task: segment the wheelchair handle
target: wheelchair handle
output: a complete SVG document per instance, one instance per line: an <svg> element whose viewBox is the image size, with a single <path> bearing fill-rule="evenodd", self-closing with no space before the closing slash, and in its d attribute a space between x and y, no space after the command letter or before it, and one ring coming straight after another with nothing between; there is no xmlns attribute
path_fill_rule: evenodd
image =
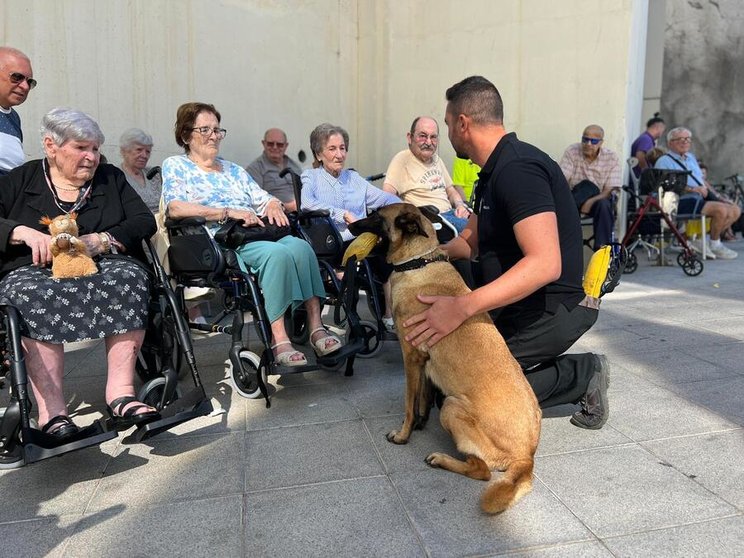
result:
<svg viewBox="0 0 744 558"><path fill-rule="evenodd" d="M384 173L380 173L372 175L371 175L367 177L366 178L367 181L372 182L379 180L385 177L387 175Z"/></svg>
<svg viewBox="0 0 744 558"><path fill-rule="evenodd" d="M156 175L161 173L161 167L159 166L154 166L146 175L147 180L152 180Z"/></svg>

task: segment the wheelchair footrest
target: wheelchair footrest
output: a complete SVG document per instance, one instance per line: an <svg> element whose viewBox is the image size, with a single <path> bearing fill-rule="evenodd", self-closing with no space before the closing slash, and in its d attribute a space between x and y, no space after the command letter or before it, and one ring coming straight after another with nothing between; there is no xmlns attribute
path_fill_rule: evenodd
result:
<svg viewBox="0 0 744 558"><path fill-rule="evenodd" d="M195 389L183 398L176 401L163 410L159 419L140 426L130 435L121 442L127 444L140 442L168 430L173 427L199 417L209 415L214 409L212 404L201 389Z"/></svg>
<svg viewBox="0 0 744 558"><path fill-rule="evenodd" d="M28 429L24 434L25 442L23 446L24 459L27 464L99 444L117 437L117 431L107 431L98 419L91 425L79 431L73 438L62 443L55 437L34 429Z"/></svg>

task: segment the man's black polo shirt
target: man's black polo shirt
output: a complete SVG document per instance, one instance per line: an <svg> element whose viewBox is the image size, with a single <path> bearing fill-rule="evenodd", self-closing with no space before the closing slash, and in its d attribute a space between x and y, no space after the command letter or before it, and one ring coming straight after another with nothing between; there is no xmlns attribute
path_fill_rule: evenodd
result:
<svg viewBox="0 0 744 558"><path fill-rule="evenodd" d="M561 252L562 270L560 278L510 306L554 312L560 303L572 310L584 297L582 285L583 261L580 218L568 185L558 164L536 147L518 140L515 133L509 133L501 139L479 174L479 182L474 205L478 216L478 243L481 272L478 285L487 284L515 265L524 256L516 241L513 226L523 219L547 211L556 213Z"/></svg>

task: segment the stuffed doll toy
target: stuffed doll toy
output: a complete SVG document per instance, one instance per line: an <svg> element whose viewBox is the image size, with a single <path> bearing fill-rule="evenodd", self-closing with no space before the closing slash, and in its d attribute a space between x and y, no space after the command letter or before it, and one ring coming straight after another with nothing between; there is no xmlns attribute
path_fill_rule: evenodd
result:
<svg viewBox="0 0 744 558"><path fill-rule="evenodd" d="M98 270L95 263L88 253L87 247L77 236L79 232L76 221L77 213L58 215L53 219L44 216L39 222L48 226L51 235L52 269L52 277L57 278L72 278L95 274Z"/></svg>

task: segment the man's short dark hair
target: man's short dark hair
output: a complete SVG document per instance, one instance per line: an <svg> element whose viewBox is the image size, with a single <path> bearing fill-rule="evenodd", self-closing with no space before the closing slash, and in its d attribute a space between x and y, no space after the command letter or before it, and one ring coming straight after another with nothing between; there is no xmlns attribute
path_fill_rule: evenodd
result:
<svg viewBox="0 0 744 558"><path fill-rule="evenodd" d="M446 92L446 99L449 103L449 111L456 116L462 114L471 118L475 124L503 124L503 104L502 99L496 87L488 80L481 76L471 76L450 87Z"/></svg>
<svg viewBox="0 0 744 558"><path fill-rule="evenodd" d="M664 120L660 117L658 111L656 114L655 112L653 117L647 121L646 126L648 128L658 123L664 123Z"/></svg>

